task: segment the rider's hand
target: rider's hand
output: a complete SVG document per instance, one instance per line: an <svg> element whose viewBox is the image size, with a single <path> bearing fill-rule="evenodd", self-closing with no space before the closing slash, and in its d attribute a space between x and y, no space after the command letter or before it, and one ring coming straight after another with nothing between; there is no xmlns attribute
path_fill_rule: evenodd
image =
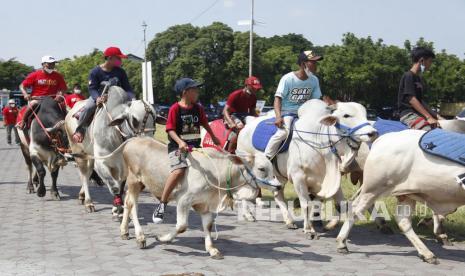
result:
<svg viewBox="0 0 465 276"><path fill-rule="evenodd" d="M183 141L179 144L179 149L184 152L189 152L189 147L187 143Z"/></svg>
<svg viewBox="0 0 465 276"><path fill-rule="evenodd" d="M31 99L31 95L29 94L24 94L23 96L26 101L30 101Z"/></svg>
<svg viewBox="0 0 465 276"><path fill-rule="evenodd" d="M213 136L211 137L214 144L218 146L220 146L220 144L221 144L219 140L216 136Z"/></svg>
<svg viewBox="0 0 465 276"><path fill-rule="evenodd" d="M101 96L97 98L96 102L98 105L103 103L106 102L106 96Z"/></svg>
<svg viewBox="0 0 465 276"><path fill-rule="evenodd" d="M239 130L243 129L244 128L244 124L242 123L238 123L240 124L236 124L236 128Z"/></svg>
<svg viewBox="0 0 465 276"><path fill-rule="evenodd" d="M237 125L233 122L229 123L228 122L228 127L231 129L233 129L237 127Z"/></svg>
<svg viewBox="0 0 465 276"><path fill-rule="evenodd" d="M282 117L278 117L278 119L277 117L274 123L278 128L282 128L284 123L284 122Z"/></svg>
<svg viewBox="0 0 465 276"><path fill-rule="evenodd" d="M428 123L433 126L437 126L438 125L438 121L434 118L433 117L429 117L427 120Z"/></svg>

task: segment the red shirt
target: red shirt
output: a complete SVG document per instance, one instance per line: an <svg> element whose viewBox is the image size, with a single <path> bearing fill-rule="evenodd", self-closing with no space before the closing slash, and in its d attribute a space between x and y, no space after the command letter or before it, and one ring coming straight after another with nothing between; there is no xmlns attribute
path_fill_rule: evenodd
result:
<svg viewBox="0 0 465 276"><path fill-rule="evenodd" d="M70 108L73 108L74 104L79 101L84 100L85 98L82 94L78 94L72 93L74 94L67 95L65 98L66 105Z"/></svg>
<svg viewBox="0 0 465 276"><path fill-rule="evenodd" d="M169 110L168 115L166 126L166 132L172 130L176 131L177 129L177 124L181 115L181 110L185 111L189 111L193 109L194 105L194 104L189 107L189 108L182 107L178 104L180 103L176 103L171 106ZM201 125L205 125L209 123L207 118L203 107L196 103L195 105L198 107L199 113L199 117L201 118L198 118Z"/></svg>
<svg viewBox="0 0 465 276"><path fill-rule="evenodd" d="M17 107L12 108L9 106L5 106L2 111L4 123L8 125L12 125L16 124L16 119L19 111Z"/></svg>
<svg viewBox="0 0 465 276"><path fill-rule="evenodd" d="M30 73L22 83L23 87L31 87L32 91L31 96L43 96L56 95L58 91L63 91L67 90L66 84L61 74L55 71L50 74L47 73L42 70L37 70L37 71Z"/></svg>
<svg viewBox="0 0 465 276"><path fill-rule="evenodd" d="M256 105L257 99L255 94L250 94L244 91L244 89L240 89L233 92L228 96L227 103L226 103L229 107L231 112L234 113L247 113L253 115L257 114L256 113L255 108L256 110Z"/></svg>

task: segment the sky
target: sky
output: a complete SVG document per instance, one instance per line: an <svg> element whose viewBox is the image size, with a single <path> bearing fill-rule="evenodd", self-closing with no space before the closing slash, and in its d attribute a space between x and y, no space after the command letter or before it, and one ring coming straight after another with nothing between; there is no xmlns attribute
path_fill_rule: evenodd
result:
<svg viewBox="0 0 465 276"><path fill-rule="evenodd" d="M0 0L0 59L14 58L29 65L39 67L41 55L52 55L59 59L86 54L96 48L103 49L109 46L119 46L123 52L143 56L142 21L148 23L147 36L149 40L172 25L190 23L199 26L204 26L216 21L220 21L239 31L248 31L248 26L238 26L237 21L250 18L250 0L88 0ZM402 45L407 38L414 43L420 36L435 43L436 50L445 49L449 53L457 54L461 59L465 58L465 0L459 0L274 0L255 0L255 19L264 23L254 29L259 36L269 36L298 32L317 45L340 44L343 33L350 32L363 37L370 36L375 39L382 38L386 44Z"/></svg>

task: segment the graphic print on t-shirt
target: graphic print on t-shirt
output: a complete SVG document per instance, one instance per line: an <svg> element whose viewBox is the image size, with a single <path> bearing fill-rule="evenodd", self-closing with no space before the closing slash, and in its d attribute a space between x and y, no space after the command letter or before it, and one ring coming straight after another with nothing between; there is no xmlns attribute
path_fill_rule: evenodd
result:
<svg viewBox="0 0 465 276"><path fill-rule="evenodd" d="M290 102L301 103L303 103L310 99L311 99L312 91L312 89L310 88L293 88L290 92L290 94L288 98Z"/></svg>
<svg viewBox="0 0 465 276"><path fill-rule="evenodd" d="M191 114L185 114L187 115L182 115L180 116L182 121L182 130L181 139L186 140L188 140L199 139L200 137L199 118L198 116L195 116Z"/></svg>

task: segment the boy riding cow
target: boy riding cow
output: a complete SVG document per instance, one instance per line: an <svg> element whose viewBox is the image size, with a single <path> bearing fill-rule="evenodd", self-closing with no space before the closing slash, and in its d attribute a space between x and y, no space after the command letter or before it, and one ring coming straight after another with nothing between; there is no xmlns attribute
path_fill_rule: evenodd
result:
<svg viewBox="0 0 465 276"><path fill-rule="evenodd" d="M245 117L250 116L258 116L256 109L257 98L256 93L263 88L258 77L251 76L246 79L244 88L236 90L229 95L223 111L224 119L227 126L235 132L230 139L227 150L229 152L234 152L237 144L237 133L244 127L245 121Z"/></svg>
<svg viewBox="0 0 465 276"><path fill-rule="evenodd" d="M132 100L135 96L126 74L125 70L121 68L123 58L127 58L127 56L123 54L119 48L115 47L109 47L104 52L105 63L97 66L90 72L89 79L89 92L91 100L88 100L79 117L79 121L77 129L72 138L75 143L82 143L86 129L90 124L96 109L97 105L104 103L106 100L107 96L102 94L101 82L116 78L120 87L124 89L127 94L127 99Z"/></svg>
<svg viewBox="0 0 465 276"><path fill-rule="evenodd" d="M410 70L403 75L400 82L398 96L398 105L400 116L400 121L407 125L408 127L413 129L430 130L438 126L438 119L443 119L436 112L432 110L424 100L424 96L427 90L426 82L422 76L423 73L431 67L435 55L432 50L422 47L417 47L412 50L411 55L413 64Z"/></svg>
<svg viewBox="0 0 465 276"><path fill-rule="evenodd" d="M312 51L305 51L300 53L297 63L300 67L298 71L288 73L281 78L276 92L274 102L274 109L276 117L275 124L278 128L276 132L270 139L265 150L265 155L271 160L276 156L283 141L287 138L292 122L297 115L297 111L302 104L311 99L320 99L322 95L318 79L313 72L316 72L317 65L317 61L321 60L323 57L315 55Z"/></svg>

